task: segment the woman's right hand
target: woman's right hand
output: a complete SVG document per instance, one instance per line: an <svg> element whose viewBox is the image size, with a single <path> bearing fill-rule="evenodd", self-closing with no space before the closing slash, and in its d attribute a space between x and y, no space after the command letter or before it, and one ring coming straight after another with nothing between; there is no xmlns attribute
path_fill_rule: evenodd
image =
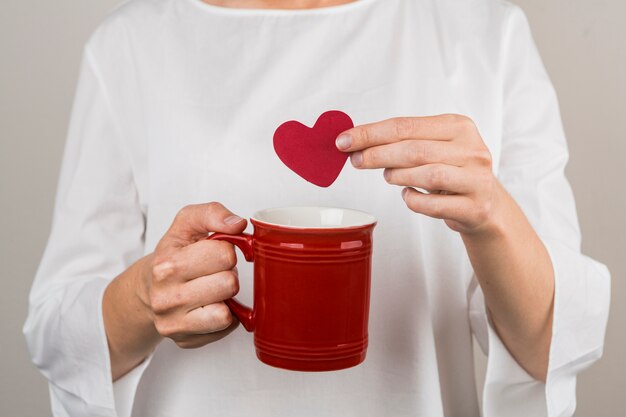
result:
<svg viewBox="0 0 626 417"><path fill-rule="evenodd" d="M233 245L227 242L206 239L208 232L220 232L234 234L242 232L246 226L246 221L226 209L221 203L212 203L186 206L179 211L173 223L158 244L151 259L151 267L146 269L144 299L153 314L155 327L159 334L172 339L180 348L196 348L224 337L228 330L233 330L233 317L229 309L223 301L231 298L239 292L239 285L236 267L237 259Z"/></svg>
<svg viewBox="0 0 626 417"><path fill-rule="evenodd" d="M171 226L156 246L155 251L137 262L109 284L104 296L103 312L111 359L113 380L117 379L138 365L154 348L163 337L171 338L180 348L197 348L224 337L236 327L238 323L224 302L238 293L239 287L236 265L237 258L232 244L222 241L205 239L210 231L233 234L242 233L247 224L246 220L233 214L220 203L213 203L186 206L178 212Z"/></svg>

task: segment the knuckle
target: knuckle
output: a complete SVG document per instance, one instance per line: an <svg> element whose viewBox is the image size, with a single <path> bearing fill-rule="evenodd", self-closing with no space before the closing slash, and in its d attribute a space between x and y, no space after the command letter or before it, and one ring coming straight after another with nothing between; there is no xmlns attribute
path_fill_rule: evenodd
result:
<svg viewBox="0 0 626 417"><path fill-rule="evenodd" d="M155 259L152 268L152 275L154 280L158 282L169 280L175 277L177 272L178 268L176 264L170 257L164 257Z"/></svg>
<svg viewBox="0 0 626 417"><path fill-rule="evenodd" d="M352 147L358 144L362 144L365 140L366 133L366 129L362 127L354 127L350 132L350 137L352 138L352 142L351 147Z"/></svg>
<svg viewBox="0 0 626 417"><path fill-rule="evenodd" d="M371 136L368 129L366 128L359 128L357 131L356 137L358 142L359 142L363 145L368 146L371 142Z"/></svg>
<svg viewBox="0 0 626 417"><path fill-rule="evenodd" d="M451 124L456 126L459 131L464 133L472 131L476 129L475 123L473 121L470 117L460 114L448 114L444 115L444 122Z"/></svg>
<svg viewBox="0 0 626 417"><path fill-rule="evenodd" d="M448 182L448 174L447 170L443 167L439 165L436 165L431 168L429 173L427 177L428 186L432 189L439 189L444 187Z"/></svg>
<svg viewBox="0 0 626 417"><path fill-rule="evenodd" d="M435 199L427 199L428 202L429 200L428 207L428 211L430 216L437 218L441 218L443 214L443 209L440 203Z"/></svg>
<svg viewBox="0 0 626 417"><path fill-rule="evenodd" d="M228 298L230 298L238 294L240 288L239 283L238 277L233 271L229 271L229 273L225 275L225 280L226 294Z"/></svg>
<svg viewBox="0 0 626 417"><path fill-rule="evenodd" d="M372 135L369 129L363 128L365 129L361 129L361 138L366 145L371 145L371 144L373 141Z"/></svg>
<svg viewBox="0 0 626 417"><path fill-rule="evenodd" d="M476 210L475 215L475 221L479 224L483 224L489 219L491 212L492 205L490 200L486 200L479 204Z"/></svg>
<svg viewBox="0 0 626 417"><path fill-rule="evenodd" d="M155 314L163 314L171 310L172 304L169 298L165 294L161 293L151 294L150 299L150 307Z"/></svg>
<svg viewBox="0 0 626 417"><path fill-rule="evenodd" d="M192 211L193 213L193 205L186 205L179 210L175 217L175 221L186 221L190 218L191 214Z"/></svg>
<svg viewBox="0 0 626 417"><path fill-rule="evenodd" d="M476 126L473 120L470 118L466 116L462 115L457 115L457 122L462 132L473 132L476 130Z"/></svg>
<svg viewBox="0 0 626 417"><path fill-rule="evenodd" d="M492 163L492 157L491 152L486 148L482 148L484 149L480 149L477 153L476 158L482 165L491 167Z"/></svg>
<svg viewBox="0 0 626 417"><path fill-rule="evenodd" d="M221 263L224 269L232 269L237 263L237 258L235 250L232 244L225 242L221 242L224 244L222 249L220 251Z"/></svg>
<svg viewBox="0 0 626 417"><path fill-rule="evenodd" d="M409 155L409 159L411 163L416 165L427 162L428 158L428 152L427 148L424 144L419 141L412 141L413 143L409 146L408 151Z"/></svg>
<svg viewBox="0 0 626 417"><path fill-rule="evenodd" d="M441 117L444 123L451 124L456 124L454 125L461 123L464 117L465 116L463 116L459 114L450 113L448 114L443 114Z"/></svg>
<svg viewBox="0 0 626 417"><path fill-rule="evenodd" d="M472 122L471 118L468 117L468 116L461 114L456 114L454 115L458 123L461 124L465 125Z"/></svg>
<svg viewBox="0 0 626 417"><path fill-rule="evenodd" d="M406 139L411 137L413 133L414 129L414 123L412 118L406 117L399 117L394 119L395 132L397 137L401 139Z"/></svg>
<svg viewBox="0 0 626 417"><path fill-rule="evenodd" d="M220 203L216 201L212 201L206 204L206 208L212 213L215 213L225 209L225 207Z"/></svg>
<svg viewBox="0 0 626 417"><path fill-rule="evenodd" d="M154 322L155 327L157 331L160 335L164 337L171 338L178 334L176 327L174 326L167 320L156 318Z"/></svg>
<svg viewBox="0 0 626 417"><path fill-rule="evenodd" d="M441 206L438 204L433 204L431 208L431 215L436 218L442 218L443 216L443 212Z"/></svg>
<svg viewBox="0 0 626 417"><path fill-rule="evenodd" d="M230 326L233 322L233 318L229 308L224 303L214 304L213 316L214 320L217 330L222 330Z"/></svg>
<svg viewBox="0 0 626 417"><path fill-rule="evenodd" d="M460 125L464 124L469 119L467 116L460 114L453 113L448 115L447 115L450 119L453 122Z"/></svg>

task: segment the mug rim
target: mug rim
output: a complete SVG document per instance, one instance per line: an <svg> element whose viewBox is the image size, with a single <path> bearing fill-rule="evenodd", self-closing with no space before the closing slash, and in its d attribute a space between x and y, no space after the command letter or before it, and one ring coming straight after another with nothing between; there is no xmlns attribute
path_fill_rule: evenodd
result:
<svg viewBox="0 0 626 417"><path fill-rule="evenodd" d="M268 226L275 228L281 228L295 230L350 230L369 227L375 225L377 221L376 217L369 213L364 211L345 207L325 206L310 206L284 206L268 208L256 211L251 217L250 219L253 224L258 224ZM368 220L356 224L332 226L327 225L319 226L299 226L273 222L262 220L259 218L262 213L270 211L285 210L290 210L293 209L315 209L313 210L328 209L341 210L345 212L349 212L368 217Z"/></svg>

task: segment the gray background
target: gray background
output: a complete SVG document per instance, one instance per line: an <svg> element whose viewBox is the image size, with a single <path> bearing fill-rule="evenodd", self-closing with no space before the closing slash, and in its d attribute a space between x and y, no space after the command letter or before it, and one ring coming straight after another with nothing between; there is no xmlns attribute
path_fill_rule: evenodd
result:
<svg viewBox="0 0 626 417"><path fill-rule="evenodd" d="M79 0L45 1L2 0L0 22L0 263L2 273L0 280L0 416L50 416L46 383L30 363L21 332L27 309L27 295L48 235L59 168L77 75L81 48L89 34L117 0ZM620 301L626 297L626 199L624 157L625 153L626 87L626 3L622 0L518 0L529 16L536 39L559 95L571 152L568 174L576 194L586 253L608 265L613 275L612 306L604 358L579 378L579 406L576 416L604 417L623 416L626 411L626 304ZM477 355L479 380L485 359Z"/></svg>

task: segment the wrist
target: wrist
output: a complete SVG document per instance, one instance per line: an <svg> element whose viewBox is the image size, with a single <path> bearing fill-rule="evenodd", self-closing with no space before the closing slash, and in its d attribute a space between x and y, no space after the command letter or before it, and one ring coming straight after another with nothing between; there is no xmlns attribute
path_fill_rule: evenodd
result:
<svg viewBox="0 0 626 417"><path fill-rule="evenodd" d="M132 279L132 283L133 293L136 299L143 309L144 310L151 315L150 300L150 292L151 276L153 253L152 253L140 259L135 266L137 267L136 272L131 275Z"/></svg>
<svg viewBox="0 0 626 417"><path fill-rule="evenodd" d="M125 271L109 284L107 291L110 299L111 315L116 317L117 320L133 327L136 334L141 335L148 340L160 337L154 325L154 316L150 304L150 294L149 289L151 277L149 274L151 267L152 253L138 260Z"/></svg>
<svg viewBox="0 0 626 417"><path fill-rule="evenodd" d="M103 302L103 315L111 361L112 378L115 380L128 372L144 360L162 339L155 327L153 313L145 300L149 300L147 281L143 275L143 271L147 268L146 264L150 264L150 255L139 260L112 281L105 290Z"/></svg>
<svg viewBox="0 0 626 417"><path fill-rule="evenodd" d="M510 217L513 210L516 205L512 198L496 178L494 178L494 188L491 199L489 213L485 221L479 226L473 229L461 231L461 235L463 239L481 240L482 241L489 240L493 240L505 237L510 230Z"/></svg>
<svg viewBox="0 0 626 417"><path fill-rule="evenodd" d="M150 289L152 277L152 263L153 255L152 253L140 259L136 264L137 270L131 276L132 293L138 314L138 319L147 327L154 338L161 338L154 324L155 320L150 301Z"/></svg>

